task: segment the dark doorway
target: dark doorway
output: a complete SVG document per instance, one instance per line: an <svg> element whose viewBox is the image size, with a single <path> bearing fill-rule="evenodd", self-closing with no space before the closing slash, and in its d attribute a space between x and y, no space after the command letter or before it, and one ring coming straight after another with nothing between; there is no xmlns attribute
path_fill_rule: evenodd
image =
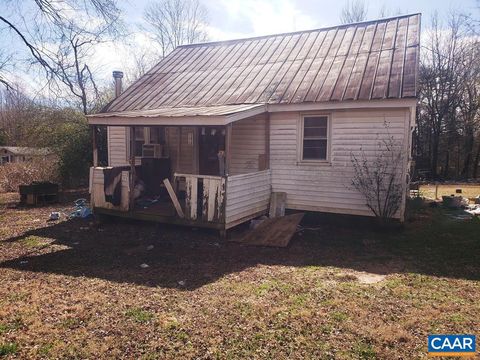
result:
<svg viewBox="0 0 480 360"><path fill-rule="evenodd" d="M219 156L220 151L225 151L225 127L217 127L211 126L209 127L203 127L200 129L199 142L199 173L202 175L220 175Z"/></svg>

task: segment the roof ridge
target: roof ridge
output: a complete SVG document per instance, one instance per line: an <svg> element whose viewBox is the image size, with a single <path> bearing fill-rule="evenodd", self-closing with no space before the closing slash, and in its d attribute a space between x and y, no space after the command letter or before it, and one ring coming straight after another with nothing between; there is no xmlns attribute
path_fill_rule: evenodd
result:
<svg viewBox="0 0 480 360"><path fill-rule="evenodd" d="M177 46L177 48L184 48L200 46L211 45L222 45L239 42L250 40L255 40L272 37L290 35L320 31L329 30L337 28L342 28L349 27L354 25L358 25L376 23L383 21L385 21L410 17L417 15L421 15L421 11L416 13L413 13L393 16L376 19L337 25L318 28L313 29L271 34L268 35L254 36L242 38L226 40L212 41L190 44L186 44Z"/></svg>

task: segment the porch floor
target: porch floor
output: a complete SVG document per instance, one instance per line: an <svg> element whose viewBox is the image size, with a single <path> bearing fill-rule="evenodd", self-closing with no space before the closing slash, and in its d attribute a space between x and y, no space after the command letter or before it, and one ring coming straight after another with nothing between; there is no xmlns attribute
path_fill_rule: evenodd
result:
<svg viewBox="0 0 480 360"><path fill-rule="evenodd" d="M136 209L132 211L122 211L95 207L94 212L95 214L111 216L144 221L150 221L160 223L179 225L193 227L198 227L222 230L226 229L224 223L206 222L200 219L196 220L191 220L176 216L175 210L172 204L173 213L165 206L171 204L159 204L158 210L156 207L152 206L146 209Z"/></svg>

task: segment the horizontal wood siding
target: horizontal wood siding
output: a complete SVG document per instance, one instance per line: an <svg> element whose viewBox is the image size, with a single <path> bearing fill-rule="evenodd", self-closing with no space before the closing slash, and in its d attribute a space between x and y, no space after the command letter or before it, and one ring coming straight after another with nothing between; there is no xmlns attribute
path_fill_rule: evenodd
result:
<svg viewBox="0 0 480 360"><path fill-rule="evenodd" d="M256 172L259 170L259 155L265 155L265 117L255 117L234 122L232 126L231 153L230 166L229 171L231 175L235 175L247 173Z"/></svg>
<svg viewBox="0 0 480 360"><path fill-rule="evenodd" d="M107 128L108 152L108 160L109 166L121 166L128 165L127 144L127 133L125 127L115 126L111 126Z"/></svg>
<svg viewBox="0 0 480 360"><path fill-rule="evenodd" d="M271 175L270 170L259 171L254 173L231 176L227 177L227 188L225 218L227 229L239 223L252 218L263 212L266 212L269 206L271 190Z"/></svg>
<svg viewBox="0 0 480 360"><path fill-rule="evenodd" d="M407 159L406 142L409 124L409 113L407 108L397 110L363 110L335 111L330 113L331 128L329 141L330 151L330 161L323 163L309 163L300 161L299 156L300 147L302 143L299 134L301 123L301 113L295 112L275 113L271 115L270 132L270 165L272 173L272 192L287 192L286 207L293 209L328 212L358 215L372 215L365 205L365 200L351 185L353 170L351 159L351 152L359 155L363 149L369 159L375 157L378 142L390 135L404 145L405 157L405 168ZM388 122L389 130L383 124Z"/></svg>

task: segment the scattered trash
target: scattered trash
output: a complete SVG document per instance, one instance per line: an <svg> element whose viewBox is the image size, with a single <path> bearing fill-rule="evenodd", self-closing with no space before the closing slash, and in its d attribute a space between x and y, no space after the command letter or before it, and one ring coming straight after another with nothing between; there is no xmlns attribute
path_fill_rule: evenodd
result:
<svg viewBox="0 0 480 360"><path fill-rule="evenodd" d="M475 204L479 204L480 206L480 195L476 197L475 200Z"/></svg>
<svg viewBox="0 0 480 360"><path fill-rule="evenodd" d="M98 228L97 231L99 232L103 232L106 230L102 228Z"/></svg>
<svg viewBox="0 0 480 360"><path fill-rule="evenodd" d="M145 263L143 263L139 266L144 269L146 268L149 268L149 265Z"/></svg>
<svg viewBox="0 0 480 360"><path fill-rule="evenodd" d="M82 198L83 199L78 199L74 201L74 210L70 213L69 217L72 218L78 217L86 219L88 218L92 218L93 217L93 213L91 209L85 204L87 204L87 200Z"/></svg>
<svg viewBox="0 0 480 360"><path fill-rule="evenodd" d="M469 205L465 211L470 214L474 216L480 216L480 204L471 204L473 205Z"/></svg>
<svg viewBox="0 0 480 360"><path fill-rule="evenodd" d="M20 261L20 265L24 265L28 263L28 261L24 260L22 261Z"/></svg>
<svg viewBox="0 0 480 360"><path fill-rule="evenodd" d="M154 245L150 245L148 246L147 246L146 250L150 251L151 250L154 248Z"/></svg>
<svg viewBox="0 0 480 360"><path fill-rule="evenodd" d="M79 245L81 243L77 242L74 242L71 244L75 245Z"/></svg>
<svg viewBox="0 0 480 360"><path fill-rule="evenodd" d="M181 286L185 286L186 282L185 280L181 280L177 282L179 283L178 284Z"/></svg>
<svg viewBox="0 0 480 360"><path fill-rule="evenodd" d="M89 227L80 227L80 230L89 230Z"/></svg>
<svg viewBox="0 0 480 360"><path fill-rule="evenodd" d="M60 212L51 212L49 218L50 221L55 221L60 219Z"/></svg>

